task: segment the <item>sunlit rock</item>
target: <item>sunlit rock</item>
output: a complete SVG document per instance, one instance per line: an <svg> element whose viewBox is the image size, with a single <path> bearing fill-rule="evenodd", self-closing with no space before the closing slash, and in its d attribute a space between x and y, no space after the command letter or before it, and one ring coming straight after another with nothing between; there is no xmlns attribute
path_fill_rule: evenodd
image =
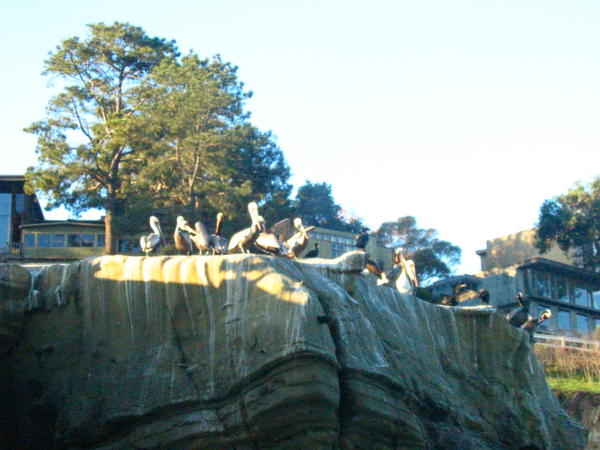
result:
<svg viewBox="0 0 600 450"><path fill-rule="evenodd" d="M298 261L255 255L151 257L115 256L83 260L69 266L53 266L41 272L34 283L42 305L30 314L18 346L2 366L5 430L10 430L7 442L34 447L118 448L220 448L224 447L323 448L532 448L547 449L582 448L585 444L584 430L563 411L549 389L526 333L509 326L493 308L461 309L434 305L376 284L371 275L363 276L364 253L354 252L337 260Z"/></svg>

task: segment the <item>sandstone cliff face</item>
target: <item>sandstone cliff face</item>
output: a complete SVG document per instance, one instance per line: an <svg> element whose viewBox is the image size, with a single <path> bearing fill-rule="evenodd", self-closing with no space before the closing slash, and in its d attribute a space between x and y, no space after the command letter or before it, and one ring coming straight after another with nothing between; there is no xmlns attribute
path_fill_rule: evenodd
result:
<svg viewBox="0 0 600 450"><path fill-rule="evenodd" d="M596 394L587 392L579 392L572 394L568 394L561 392L556 392L559 400L561 404L570 415L582 423L588 430L588 442L585 450L600 449L600 394Z"/></svg>
<svg viewBox="0 0 600 450"><path fill-rule="evenodd" d="M42 271L33 284L35 291L28 296L31 307L17 346L5 357L0 374L5 402L2 412L5 445L35 448L319 448L420 448L477 449L518 448L543 449L584 448L585 431L565 413L551 393L525 333L508 326L492 309L464 309L436 306L376 285L371 277L360 274L365 257L357 252L335 262L316 260L311 264L257 255L233 255L222 257L107 257L83 260L68 266L54 266Z"/></svg>

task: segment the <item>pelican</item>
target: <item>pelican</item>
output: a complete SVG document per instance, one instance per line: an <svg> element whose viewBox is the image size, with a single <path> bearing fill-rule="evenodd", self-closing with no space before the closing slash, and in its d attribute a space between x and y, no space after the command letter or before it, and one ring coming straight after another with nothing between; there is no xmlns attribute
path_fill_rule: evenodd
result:
<svg viewBox="0 0 600 450"><path fill-rule="evenodd" d="M265 221L263 217L259 215L259 227L261 231L257 237L254 242L255 247L260 251L264 253L279 256L283 256L285 255L290 256L287 248L283 245L275 234L266 231Z"/></svg>
<svg viewBox="0 0 600 450"><path fill-rule="evenodd" d="M249 213L251 220L251 226L236 233L230 238L226 253L233 253L237 251L244 253L249 253L248 247L258 236L261 230L261 226L258 213L258 206L254 201L248 204Z"/></svg>
<svg viewBox="0 0 600 450"><path fill-rule="evenodd" d="M392 285L401 293L414 295L418 286L418 282L415 265L412 260L406 260L403 255L401 249L396 249L393 254L394 266L391 270L383 274L381 278L378 282L379 285Z"/></svg>
<svg viewBox="0 0 600 450"><path fill-rule="evenodd" d="M512 325L516 327L520 327L524 324L529 320L529 310L523 299L521 292L518 292L515 297L520 307L510 312L506 317L507 321Z"/></svg>
<svg viewBox="0 0 600 450"><path fill-rule="evenodd" d="M314 226L304 227L301 218L298 217L294 219L294 227L297 231L288 239L283 243L288 250L291 257L298 257L303 252L307 245L309 238L307 233L311 231L315 228Z"/></svg>
<svg viewBox="0 0 600 450"><path fill-rule="evenodd" d="M551 310L547 309L541 313L540 318L535 318L530 315L528 319L520 328L524 330L530 334L530 339L533 343L534 337L535 328L540 324L546 320L550 319L552 315Z"/></svg>
<svg viewBox="0 0 600 450"><path fill-rule="evenodd" d="M219 212L216 217L216 221L215 230L214 234L208 235L208 245L211 250L212 248L213 254L224 254L227 250L227 239L221 235L221 230L223 219L223 213Z"/></svg>
<svg viewBox="0 0 600 450"><path fill-rule="evenodd" d="M192 233L189 234L190 238L194 245L201 255L209 249L209 238L208 233L204 225L200 221L196 221L194 225L193 235Z"/></svg>
<svg viewBox="0 0 600 450"><path fill-rule="evenodd" d="M158 218L154 216L150 216L149 220L150 228L154 231L146 236L142 236L140 239L140 247L143 252L148 256L150 252L155 251L158 247L162 241L163 245L165 245L165 241L162 232Z"/></svg>
<svg viewBox="0 0 600 450"><path fill-rule="evenodd" d="M183 216L178 216L177 219L176 226L174 234L174 239L175 245L180 254L184 254L189 255L193 250L195 248L190 235L196 233L195 230L190 227L189 223L185 220Z"/></svg>
<svg viewBox="0 0 600 450"><path fill-rule="evenodd" d="M439 300L439 304L447 306L455 306L459 303L458 298L463 291L468 285L461 283L454 286L453 291L453 295L445 295Z"/></svg>

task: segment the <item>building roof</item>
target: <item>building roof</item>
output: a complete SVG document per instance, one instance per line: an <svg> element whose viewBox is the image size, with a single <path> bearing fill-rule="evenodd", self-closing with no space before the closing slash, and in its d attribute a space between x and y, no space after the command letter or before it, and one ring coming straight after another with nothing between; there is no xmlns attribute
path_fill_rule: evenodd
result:
<svg viewBox="0 0 600 450"><path fill-rule="evenodd" d="M25 229L30 229L50 227L61 226L86 227L91 227L95 228L104 227L104 222L100 220L92 221L94 220L81 221L75 220L57 221L46 221L38 223L25 224L20 226L20 228Z"/></svg>
<svg viewBox="0 0 600 450"><path fill-rule="evenodd" d="M25 176L23 175L0 175L0 181L25 181Z"/></svg>
<svg viewBox="0 0 600 450"><path fill-rule="evenodd" d="M577 267L572 265L566 264L540 257L536 257L525 261L524 263L518 266L518 269L533 268L541 268L551 272L567 274L574 277L588 281L600 286L600 273L595 272L590 270Z"/></svg>

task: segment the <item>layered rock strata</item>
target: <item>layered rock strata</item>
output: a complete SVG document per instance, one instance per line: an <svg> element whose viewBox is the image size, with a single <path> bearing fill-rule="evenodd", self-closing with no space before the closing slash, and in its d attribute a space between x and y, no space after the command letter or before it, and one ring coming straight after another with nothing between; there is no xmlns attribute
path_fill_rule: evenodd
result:
<svg viewBox="0 0 600 450"><path fill-rule="evenodd" d="M256 255L153 257L109 256L46 269L36 277L30 297L31 310L16 348L6 356L2 367L4 442L31 448L325 448L426 448L471 449L522 448L539 449L582 448L585 444L585 431L563 411L549 389L526 333L508 326L493 308L467 309L436 306L376 285L370 275L363 275L364 255L356 251L336 261L318 260L307 263Z"/></svg>

